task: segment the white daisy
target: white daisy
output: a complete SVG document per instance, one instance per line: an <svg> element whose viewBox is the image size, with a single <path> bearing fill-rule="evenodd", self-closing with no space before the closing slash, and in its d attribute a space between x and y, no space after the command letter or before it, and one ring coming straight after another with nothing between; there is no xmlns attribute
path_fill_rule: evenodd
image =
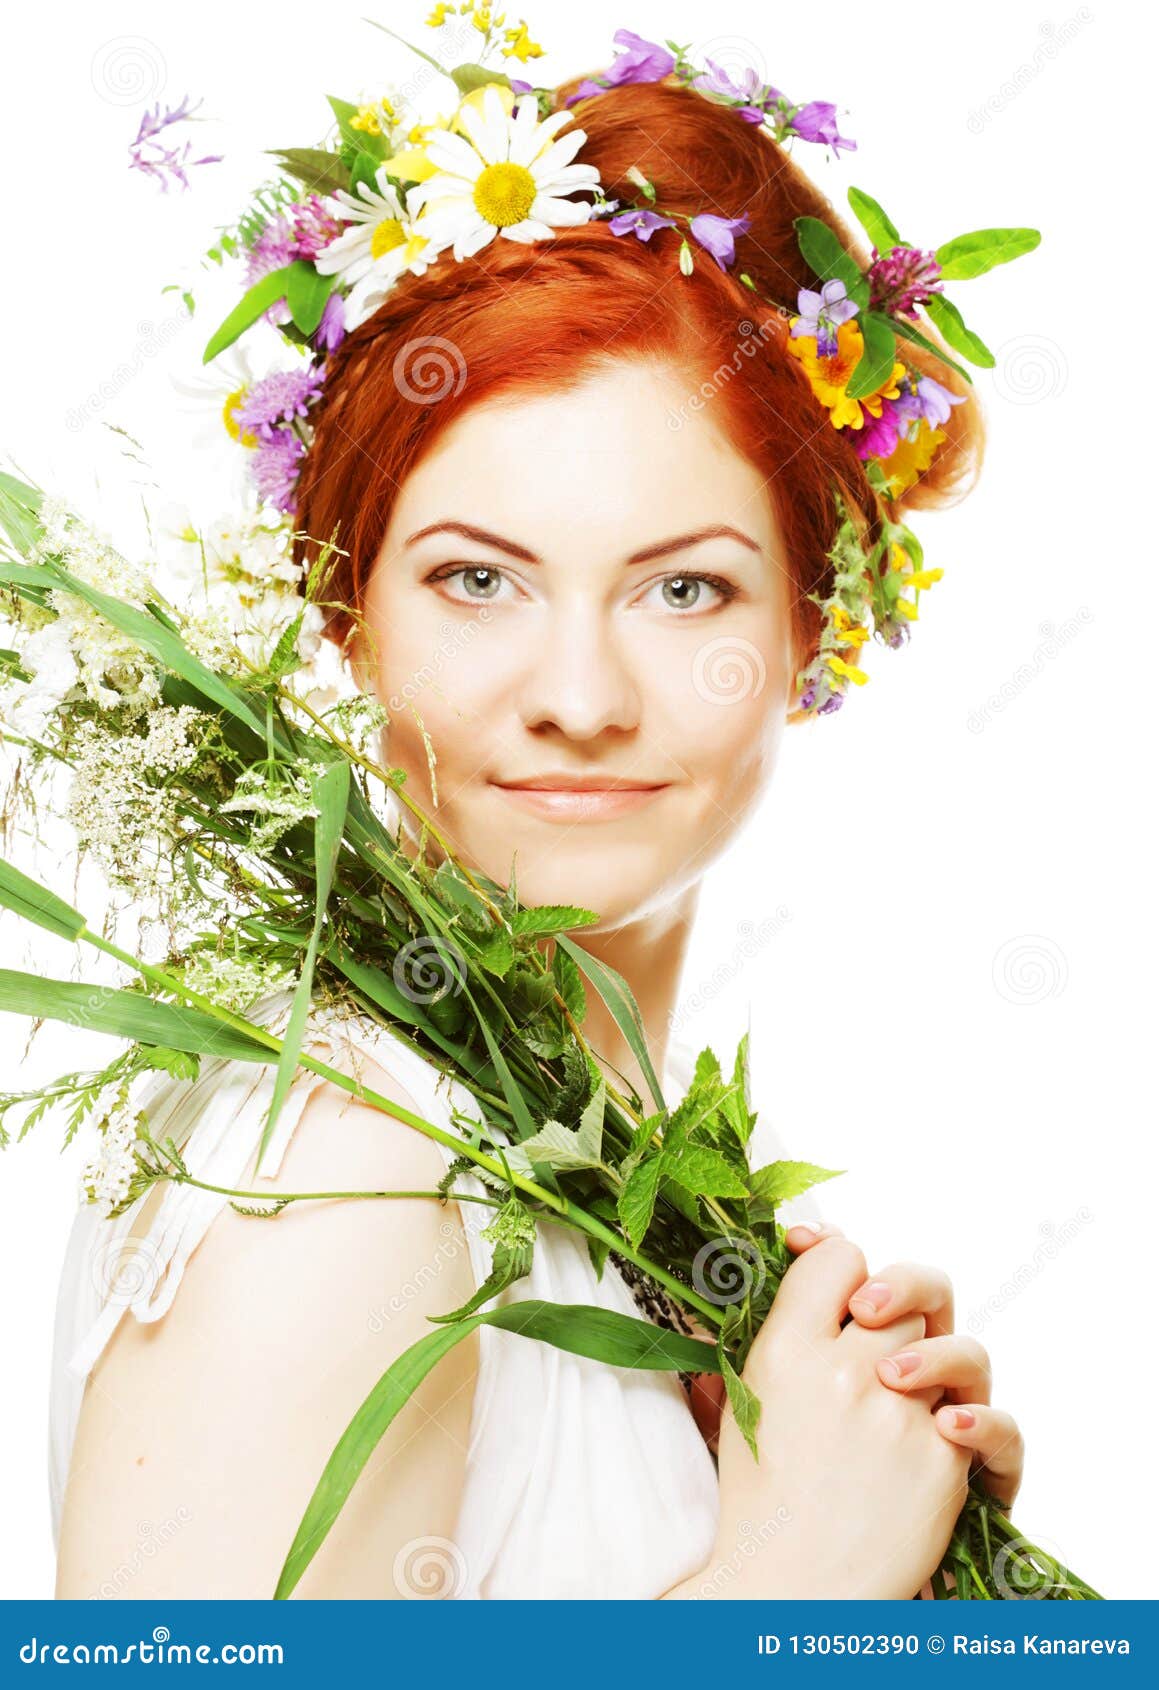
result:
<svg viewBox="0 0 1159 1690"><path fill-rule="evenodd" d="M350 226L323 249L314 262L320 274L337 276L351 291L345 306L345 326L349 331L370 317L404 270L420 275L441 250L402 202L397 189L387 176L387 163L376 170L374 187L359 181L357 196L340 189L328 202L330 210Z"/></svg>
<svg viewBox="0 0 1159 1690"><path fill-rule="evenodd" d="M478 106L464 101L457 116L464 135L440 128L431 132L422 149L436 173L409 190L406 201L410 212L422 210L422 225L440 242L453 245L456 261L468 258L490 243L496 233L526 244L550 236L553 228L587 223L594 207L561 196L600 183L596 166L571 162L588 136L580 129L556 140L557 133L574 118L570 111L555 112L540 122L535 95L518 96L509 115L496 85L485 86Z"/></svg>

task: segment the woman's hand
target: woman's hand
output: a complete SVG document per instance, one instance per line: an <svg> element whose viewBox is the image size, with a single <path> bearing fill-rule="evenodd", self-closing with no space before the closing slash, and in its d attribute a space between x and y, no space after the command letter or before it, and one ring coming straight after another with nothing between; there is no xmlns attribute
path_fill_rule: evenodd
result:
<svg viewBox="0 0 1159 1690"><path fill-rule="evenodd" d="M877 1360L877 1377L889 1388L926 1401L934 1408L933 1422L944 1437L969 1451L985 1486L1004 1509L1011 1505L1020 1487L1024 1458L1023 1438L1012 1416L991 1406L991 1368L987 1351L975 1339L953 1333L953 1288L943 1271L922 1264L901 1261L879 1271L855 1291L848 1302L853 1320L867 1329L888 1333L899 1316L914 1314L924 1316L926 1336L899 1344L897 1351ZM796 1254L813 1247L825 1233L835 1234L838 1229L823 1227L820 1233L800 1225L788 1230L786 1241Z"/></svg>
<svg viewBox="0 0 1159 1690"><path fill-rule="evenodd" d="M913 1304L931 1301L929 1294L905 1291L892 1275L887 1283L898 1308L864 1324L849 1318L849 1300L869 1278L863 1253L834 1229L792 1236L797 1256L750 1351L743 1377L763 1403L756 1435L760 1459L755 1461L727 1404L719 1428L721 1519L713 1559L701 1572L669 1595L697 1595L707 1585L725 1597L911 1598L939 1565L965 1498L971 1451L960 1439L943 1434L930 1408L942 1385L893 1390L882 1383L877 1364L929 1341L926 1313ZM937 1285L934 1318L945 1303L944 1285Z"/></svg>

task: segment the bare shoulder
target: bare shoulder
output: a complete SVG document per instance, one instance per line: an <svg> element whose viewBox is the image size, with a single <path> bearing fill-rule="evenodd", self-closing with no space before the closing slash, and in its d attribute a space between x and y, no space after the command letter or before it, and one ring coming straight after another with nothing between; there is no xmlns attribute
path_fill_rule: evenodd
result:
<svg viewBox="0 0 1159 1690"><path fill-rule="evenodd" d="M82 1408L62 1519L57 1596L107 1596L269 1597L313 1490L339 1438L388 1365L433 1328L426 1316L450 1311L471 1296L475 1283L458 1203L410 1197L293 1202L274 1218L244 1217L226 1207L190 1259L173 1303L161 1320L145 1325L126 1313L89 1379ZM406 1564L430 1539L451 1543L465 1470L479 1344L472 1334L438 1363L381 1439L295 1594L304 1597L390 1598L405 1595ZM441 1149L417 1130L325 1082L313 1092L274 1179L246 1177L246 1188L266 1191L434 1190L446 1167ZM389 1058L367 1071L367 1084L417 1115L415 1102L389 1073ZM452 1577L457 1557L443 1548ZM142 1554L142 1533L155 1540Z"/></svg>

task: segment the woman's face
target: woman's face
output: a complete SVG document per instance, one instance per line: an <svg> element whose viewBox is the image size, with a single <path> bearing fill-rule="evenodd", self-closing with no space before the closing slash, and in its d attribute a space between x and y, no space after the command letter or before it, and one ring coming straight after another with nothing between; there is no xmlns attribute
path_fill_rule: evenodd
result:
<svg viewBox="0 0 1159 1690"><path fill-rule="evenodd" d="M621 362L556 396L500 398L474 406L448 428L401 486L366 597L372 683L390 715L385 754L464 860L505 886L513 869L522 903L576 904L600 913L604 930L656 912L688 888L729 841L772 773L791 695L790 580L767 486L710 419L711 405L689 412L686 386L674 372ZM435 794L431 789L424 729L434 754Z"/></svg>

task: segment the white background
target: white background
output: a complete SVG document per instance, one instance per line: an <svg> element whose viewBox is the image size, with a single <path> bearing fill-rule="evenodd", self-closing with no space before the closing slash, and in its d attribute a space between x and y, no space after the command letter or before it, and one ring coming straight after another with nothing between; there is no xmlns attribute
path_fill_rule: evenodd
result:
<svg viewBox="0 0 1159 1690"><path fill-rule="evenodd" d="M946 568L906 652L872 651L872 680L839 715L792 734L766 809L708 883L685 989L685 1034L731 1049L751 1002L756 1092L793 1154L850 1171L819 1193L822 1209L864 1246L872 1269L906 1257L942 1264L956 1283L959 1325L981 1336L995 1363L995 1401L1016 1413L1027 1436L1029 1467L1015 1519L1109 1596L1150 1596L1154 1355L1154 959L1152 680L1156 547L1150 511L1156 372L1153 348L1152 141L1143 77L1155 51L1121 7L1017 0L906 12L831 0L822 8L654 1L537 4L529 22L552 54L532 71L543 82L606 66L617 26L694 44L694 55L752 64L795 99L831 98L860 149L835 161L804 148L806 165L839 205L851 181L875 194L911 239L930 246L977 226L1030 223L1044 231L1038 253L950 292L999 359L980 379L991 442L981 485L959 510L914 520L932 562ZM177 406L170 375L194 370L216 310L195 261L267 171L260 149L320 140L328 91L353 97L414 73L405 51L361 21L364 4L262 6L200 2L26 9L8 20L0 79L0 157L4 181L0 451L127 537L138 489L210 498L216 464L189 452L195 421ZM0 1158L0 1276L5 1308L0 1595L50 1596L54 1568L44 1473L53 1301L80 1161L51 1123ZM145 104L203 95L204 149L228 155L169 196L126 168L126 150ZM97 1053L46 1028L21 1068L26 1025L0 1016L0 1086L36 1083ZM67 947L36 944L0 919L3 964L68 971ZM380 7L376 15L429 46L424 4ZM161 287L194 278L200 301L192 326ZM111 424L143 442L152 470L132 466Z"/></svg>

